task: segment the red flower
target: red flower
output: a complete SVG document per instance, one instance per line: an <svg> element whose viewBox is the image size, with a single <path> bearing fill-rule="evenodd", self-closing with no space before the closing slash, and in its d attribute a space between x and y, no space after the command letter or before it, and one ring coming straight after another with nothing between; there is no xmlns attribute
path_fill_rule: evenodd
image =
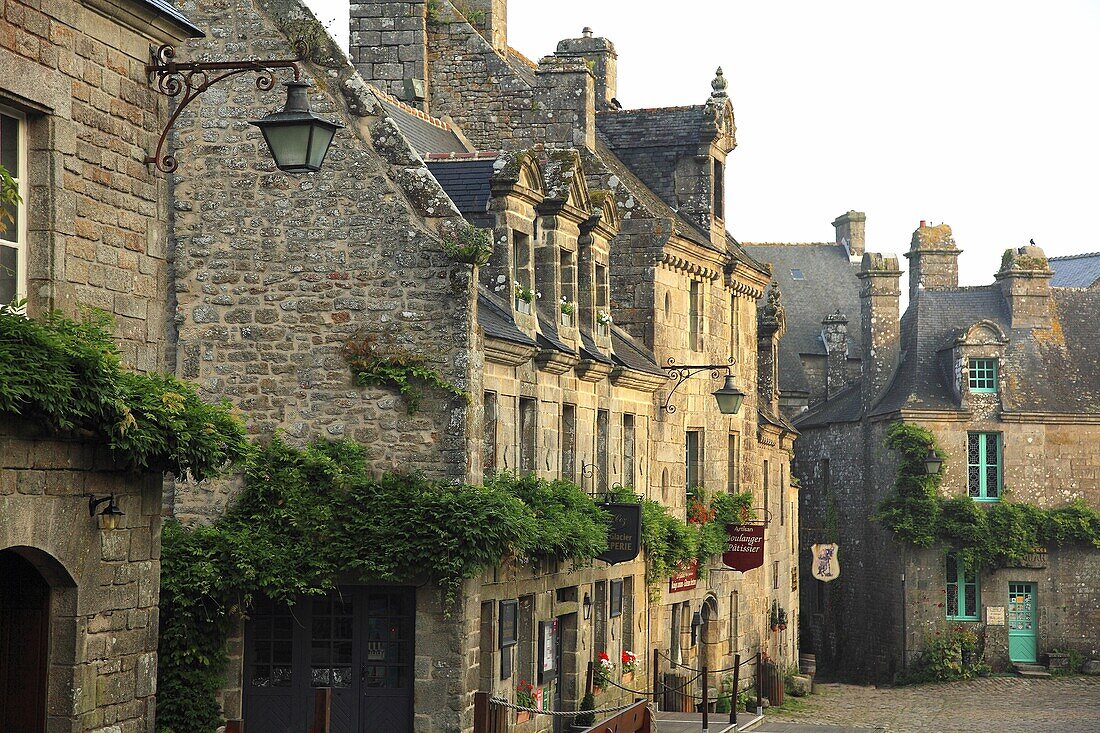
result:
<svg viewBox="0 0 1100 733"><path fill-rule="evenodd" d="M609 656L606 652L602 651L598 653L598 659L602 661L609 661L610 657Z"/></svg>

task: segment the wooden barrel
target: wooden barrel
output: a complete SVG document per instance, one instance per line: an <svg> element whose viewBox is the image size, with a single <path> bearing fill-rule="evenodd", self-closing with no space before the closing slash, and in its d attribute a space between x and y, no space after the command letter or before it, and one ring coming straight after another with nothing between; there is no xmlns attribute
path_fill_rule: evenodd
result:
<svg viewBox="0 0 1100 733"><path fill-rule="evenodd" d="M813 676L816 674L816 656L813 654L799 654L799 669L802 674Z"/></svg>

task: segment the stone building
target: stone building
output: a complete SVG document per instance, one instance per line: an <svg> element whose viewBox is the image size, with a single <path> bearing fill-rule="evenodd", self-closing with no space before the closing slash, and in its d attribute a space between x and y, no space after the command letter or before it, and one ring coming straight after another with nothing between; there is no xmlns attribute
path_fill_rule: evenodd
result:
<svg viewBox="0 0 1100 733"><path fill-rule="evenodd" d="M898 421L929 429L945 454L941 492L947 497L969 497L983 507L1006 501L1026 502L1047 510L1081 499L1093 508L1100 506L1096 443L1100 410L1095 343L1100 302L1092 290L1051 287L1052 269L1040 248L1008 249L992 286L958 287L956 245L949 226L922 224L913 234L909 257L910 301L899 319L900 269L897 257L865 253L859 273L863 363L862 377L796 419L800 437L794 466L802 486L803 553L815 542L839 542L841 576L827 585L803 575L804 646L817 652L820 666L855 678L886 679L908 667L936 636L957 628L974 632L985 661L996 669L1038 661L1053 648L1071 649L1087 657L1100 653L1100 566L1097 548L1073 543L1040 547L1014 567L968 571L945 545L921 548L900 541L872 516L893 488L898 458L883 447L887 429Z"/></svg>
<svg viewBox="0 0 1100 733"><path fill-rule="evenodd" d="M835 242L815 243L742 243L752 257L771 265L773 279L782 290L788 331L780 344L779 373L781 386L780 405L783 415L792 420L807 409L835 395L849 383L859 378L862 353L858 271L865 249L865 213L850 210L834 220Z"/></svg>
<svg viewBox="0 0 1100 733"><path fill-rule="evenodd" d="M565 564L505 562L464 586L460 612L444 616L439 590L426 585L382 586L354 577L341 590L340 608L357 607L348 644L381 618L405 628L398 685L374 685L353 674L345 715L349 732L384 719L389 730L470 730L472 693L482 689L513 700L520 679L535 680L548 707L575 711L583 694L585 669L599 652L635 651L640 665L628 687L649 689L652 651L661 653L664 673L675 663L728 667L735 654L767 653L786 666L797 660L797 490L790 482L790 449L797 431L779 412L778 348L786 325L778 293L760 313L755 306L768 284L768 272L727 234L721 209L724 160L735 144L732 110L720 71L705 105L619 112L614 102L616 57L611 43L586 33L535 65L507 46L504 2L458 8L447 2L353 2L351 64L297 0L233 4L197 0L183 9L210 36L187 46L192 56L291 56L290 38L308 38L313 110L342 122L321 174L293 179L274 170L243 120L276 103L245 79L208 91L177 123L173 205L171 354L178 374L197 383L209 399L226 397L250 416L250 428L260 436L279 430L296 442L320 436L352 438L368 447L373 469L415 469L433 477L477 483L496 469L570 479L594 493L621 486L686 513L689 488L754 492L753 506L768 523L764 567L742 574L720 570L647 586L645 560L577 569ZM255 732L308 715L310 679L301 652L285 660L296 680L289 690L267 685L252 665L286 612L262 604L240 628L223 702L226 714ZM414 415L388 390L355 386L339 351L350 338L424 355L443 377L469 392L470 402L429 393ZM181 519L204 522L218 515L236 487L210 483L175 486L169 504ZM720 414L709 369L679 386L668 378L669 363L727 366L747 397L737 416ZM493 232L493 252L485 265L474 269L445 254L440 232L465 222ZM557 681L539 678L539 633L553 634L561 651ZM790 614L792 631L770 629L769 617L780 606ZM304 619L292 636L297 649L309 649L312 625ZM499 631L503 617L516 617L517 638L503 643ZM599 702L613 705L632 696L622 689L605 691ZM549 731L551 719L538 716L520 730ZM644 165L651 147L664 142L660 165Z"/></svg>
<svg viewBox="0 0 1100 733"><path fill-rule="evenodd" d="M0 302L26 299L26 313L34 318L55 309L74 315L89 305L113 314L125 365L140 372L162 368L165 344L167 190L162 178L142 162L167 118L167 102L151 85L144 70L152 47L181 41L202 33L169 4L156 0L89 3L72 0L44 3L10 1L0 19L0 162L16 179L23 202L12 209L14 220L0 235ZM161 476L129 472L109 458L106 442L88 433L46 433L32 417L0 415L0 731L110 731L121 733L152 731L156 672L161 494ZM113 496L122 513L116 529L102 528L89 513L89 497Z"/></svg>

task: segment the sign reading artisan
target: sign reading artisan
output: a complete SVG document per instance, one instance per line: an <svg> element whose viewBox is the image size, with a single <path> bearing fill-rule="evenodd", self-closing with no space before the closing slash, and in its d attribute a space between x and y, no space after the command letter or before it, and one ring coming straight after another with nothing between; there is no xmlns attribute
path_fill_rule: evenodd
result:
<svg viewBox="0 0 1100 733"><path fill-rule="evenodd" d="M762 566L764 561L764 534L765 528L763 524L728 524L727 528L727 547L722 557L724 565L743 572Z"/></svg>

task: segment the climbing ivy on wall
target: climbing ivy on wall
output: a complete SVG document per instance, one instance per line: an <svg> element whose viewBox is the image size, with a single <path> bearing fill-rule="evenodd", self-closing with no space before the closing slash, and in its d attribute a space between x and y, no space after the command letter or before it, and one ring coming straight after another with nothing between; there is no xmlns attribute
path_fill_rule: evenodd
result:
<svg viewBox="0 0 1100 733"><path fill-rule="evenodd" d="M656 501L640 498L628 489L616 490L609 495L612 500L627 502L640 501L642 505L642 542L647 562L646 579L651 588L676 572L683 566L693 560L698 560L700 573L705 574L709 559L724 552L727 539L726 526L754 519L751 491L733 494L717 492L708 499L704 490L697 486L692 497L706 509L692 513L704 521L689 522L673 515L667 507Z"/></svg>
<svg viewBox="0 0 1100 733"><path fill-rule="evenodd" d="M378 478L369 470L364 448L356 443L318 441L300 449L277 437L260 449L246 469L243 492L213 525L190 528L168 521L163 532L161 614L157 726L163 733L213 733L221 719L216 697L227 665L226 640L234 614L247 613L253 598L261 594L279 601L322 592L333 586L338 572L351 572L378 581L430 580L440 587L449 608L456 602L462 581L474 577L506 557L571 559L585 563L606 549L607 517L580 488L568 482L499 474L480 487L434 482L415 476L389 475Z"/></svg>
<svg viewBox="0 0 1100 733"><path fill-rule="evenodd" d="M894 492L882 504L874 517L902 539L923 548L942 543L950 546L963 564L972 569L1001 567L1019 562L1038 547L1052 544L1087 543L1100 548L1100 513L1079 499L1065 506L1053 509L1042 509L1030 504L1003 500L981 504L967 497L946 498L940 495L942 472L929 477L925 472L924 460L930 447L943 459L944 455L930 431L917 426L898 422L889 427L885 443L887 448L894 450L898 461Z"/></svg>
<svg viewBox="0 0 1100 733"><path fill-rule="evenodd" d="M210 405L200 400L193 387L169 375L125 372L110 333L111 316L91 309L80 322L56 312L32 320L8 307L0 306L0 412L37 421L52 432L83 431L107 446L113 458L126 467L141 471L167 472L181 478L189 475L198 481L245 459L250 449L242 422L233 414L228 404Z"/></svg>
<svg viewBox="0 0 1100 733"><path fill-rule="evenodd" d="M404 397L409 414L414 413L418 407L425 387L431 387L466 399L467 392L447 381L435 370L428 366L428 358L399 347L381 347L374 338L370 336L346 341L343 350L344 356L359 385L375 385L395 389Z"/></svg>

